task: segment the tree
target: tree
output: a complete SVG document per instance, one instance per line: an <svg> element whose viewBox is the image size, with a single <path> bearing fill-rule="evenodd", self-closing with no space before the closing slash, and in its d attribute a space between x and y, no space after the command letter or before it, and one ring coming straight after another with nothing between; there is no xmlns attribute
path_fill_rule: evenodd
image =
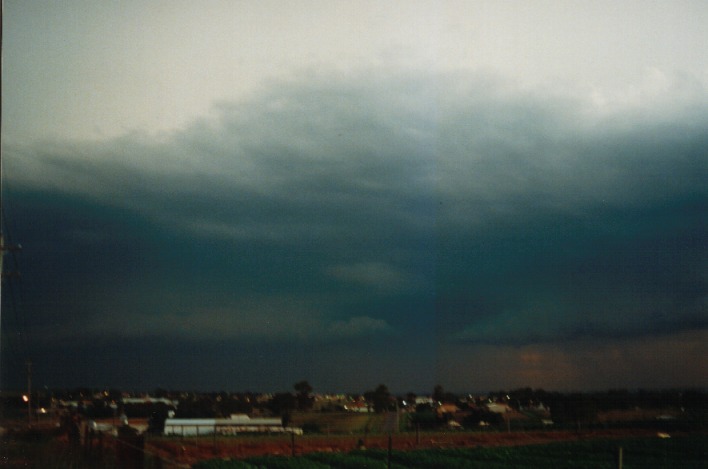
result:
<svg viewBox="0 0 708 469"><path fill-rule="evenodd" d="M407 407L414 409L415 409L416 403L416 394L412 392L408 392L410 393L407 393L406 398Z"/></svg>
<svg viewBox="0 0 708 469"><path fill-rule="evenodd" d="M273 413L277 415L283 415L288 413L296 408L297 403L296 399L294 395L290 393L278 393L273 396L269 402L268 406Z"/></svg>
<svg viewBox="0 0 708 469"><path fill-rule="evenodd" d="M311 395L313 388L308 381L304 380L294 384L294 388L297 393L297 404L299 410L308 410L312 408L315 399Z"/></svg>
<svg viewBox="0 0 708 469"><path fill-rule="evenodd" d="M580 428L581 423L589 423L595 420L597 415L597 407L596 403L590 396L580 393L574 393L567 395L559 395L550 405L551 415L554 421L565 423L575 423Z"/></svg>
<svg viewBox="0 0 708 469"><path fill-rule="evenodd" d="M442 403L444 400L445 393L442 385L439 384L434 387L432 398L436 402Z"/></svg>
<svg viewBox="0 0 708 469"><path fill-rule="evenodd" d="M430 408L420 411L418 411L408 414L409 422L411 426L416 427L420 429L431 429L435 428L441 424L436 413Z"/></svg>
<svg viewBox="0 0 708 469"><path fill-rule="evenodd" d="M489 425L499 425L503 423L503 418L501 414L480 408L474 408L463 418L463 426L468 429L479 428L481 422L484 422Z"/></svg>
<svg viewBox="0 0 708 469"><path fill-rule="evenodd" d="M388 389L385 385L381 384L373 391L369 391L365 393L365 397L372 402L373 406L375 412L379 413L388 410L391 403L391 395Z"/></svg>
<svg viewBox="0 0 708 469"><path fill-rule="evenodd" d="M212 399L206 396L202 396L180 401L179 405L176 410L176 418L217 418L217 413L215 403ZM131 414L127 412L131 406L126 406L126 412L130 418ZM142 416L149 416L150 414L146 412L146 415L139 415Z"/></svg>
<svg viewBox="0 0 708 469"><path fill-rule="evenodd" d="M218 403L218 408L221 414L225 417L234 414L250 414L253 410L253 404L251 400L246 398L242 395L235 395L233 396L228 396Z"/></svg>
<svg viewBox="0 0 708 469"><path fill-rule="evenodd" d="M313 390L312 386L310 385L308 381L304 380L294 384L294 388L298 393L299 394L306 394L306 395L312 392Z"/></svg>

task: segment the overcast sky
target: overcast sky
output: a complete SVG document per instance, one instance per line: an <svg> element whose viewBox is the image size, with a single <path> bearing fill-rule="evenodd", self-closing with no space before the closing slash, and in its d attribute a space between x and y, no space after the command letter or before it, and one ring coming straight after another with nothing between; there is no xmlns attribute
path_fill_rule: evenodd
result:
<svg viewBox="0 0 708 469"><path fill-rule="evenodd" d="M527 386L561 390L654 387L708 386L708 241L708 4L702 1L352 2L121 1L5 1L3 24L2 133L5 235L24 248L17 258L22 277L3 290L2 387L22 386L25 357L32 357L36 386L285 391L304 378L318 391L364 392L382 382L395 392L430 392L436 383L455 391L482 391Z"/></svg>

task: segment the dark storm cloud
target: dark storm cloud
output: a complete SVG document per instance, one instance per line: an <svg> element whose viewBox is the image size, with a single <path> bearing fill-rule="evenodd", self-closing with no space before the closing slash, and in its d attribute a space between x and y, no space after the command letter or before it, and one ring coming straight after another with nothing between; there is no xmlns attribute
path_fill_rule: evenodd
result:
<svg viewBox="0 0 708 469"><path fill-rule="evenodd" d="M40 295L68 313L58 319L39 303L38 335L62 340L108 336L207 339L250 338L302 342L387 336L403 343L431 342L428 349L449 343L522 345L592 338L612 340L705 329L708 324L708 259L705 248L707 237L708 116L697 103L664 101L647 111L621 111L604 117L585 102L551 94L524 93L489 77L452 75L340 76L321 72L265 87L262 93L246 101L217 104L212 115L174 133L157 136L132 134L104 142L49 142L7 146L8 190L24 197L25 235L41 242L40 235L65 242L58 252L43 246L44 261L74 268ZM438 336L429 336L434 323Z"/></svg>

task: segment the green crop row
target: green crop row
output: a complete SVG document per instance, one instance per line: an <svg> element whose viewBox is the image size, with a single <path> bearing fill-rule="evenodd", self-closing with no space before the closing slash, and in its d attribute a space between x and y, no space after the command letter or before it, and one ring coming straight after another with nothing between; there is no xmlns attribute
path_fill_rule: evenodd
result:
<svg viewBox="0 0 708 469"><path fill-rule="evenodd" d="M708 468L708 435L696 435L668 439L650 438L635 438L619 440L588 440L513 447L438 449L403 451L392 451L391 456L391 469L476 469L506 469L510 468L525 469L554 467L588 469L616 469L619 450L622 446L624 469L649 468L665 468L676 466L686 469ZM348 453L314 453L297 457L264 456L239 460L217 460L207 461L194 465L195 469L351 469L359 468L383 469L387 467L389 455L386 450L359 450Z"/></svg>

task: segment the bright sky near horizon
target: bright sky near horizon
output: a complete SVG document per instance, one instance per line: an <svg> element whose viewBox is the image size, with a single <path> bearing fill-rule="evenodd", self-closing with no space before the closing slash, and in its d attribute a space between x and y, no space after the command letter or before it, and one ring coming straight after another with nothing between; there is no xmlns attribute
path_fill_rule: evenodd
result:
<svg viewBox="0 0 708 469"><path fill-rule="evenodd" d="M700 1L265 1L261 2L126 0L4 1L2 85L3 207L13 239L23 245L18 301L3 295L2 386L22 383L25 355L32 356L39 385L283 391L305 378L318 390L362 391L383 383L396 392L431 390L436 383L457 392L526 386L562 389L628 387L708 386L703 370L708 368L708 126L708 3Z"/></svg>
<svg viewBox="0 0 708 469"><path fill-rule="evenodd" d="M681 80L689 86L704 87L708 81L708 65L704 50L708 10L703 2L560 2L554 1L512 2L309 2L159 1L97 2L72 0L60 2L6 2L4 61L4 130L7 138L62 138L99 139L135 132L174 131L190 124L195 118L209 116L218 102L246 99L271 83L298 79L321 70L342 74L371 70L378 74L421 71L448 73L480 72L509 79L509 86L563 92L602 107L646 105L646 99L654 99Z"/></svg>

